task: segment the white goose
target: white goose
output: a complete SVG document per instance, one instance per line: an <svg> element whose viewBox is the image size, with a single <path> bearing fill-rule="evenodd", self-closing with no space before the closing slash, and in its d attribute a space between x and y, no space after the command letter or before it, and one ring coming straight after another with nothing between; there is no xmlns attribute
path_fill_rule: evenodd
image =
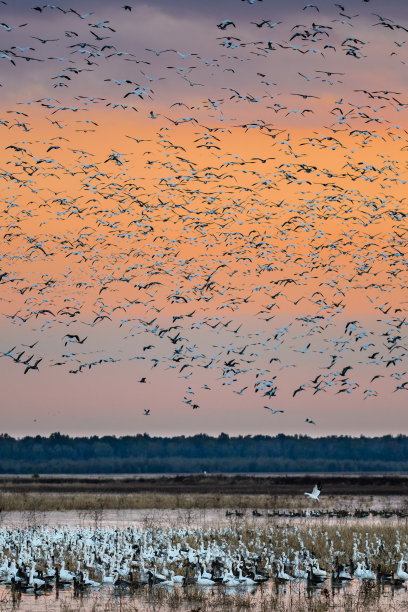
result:
<svg viewBox="0 0 408 612"><path fill-rule="evenodd" d="M312 572L315 576L323 577L327 577L327 572L323 569L321 569L317 560L313 560L311 564L311 568Z"/></svg>
<svg viewBox="0 0 408 612"><path fill-rule="evenodd" d="M357 562L357 567L353 575L357 578L365 580L375 580L376 578L376 574L369 569L367 569L361 562Z"/></svg>
<svg viewBox="0 0 408 612"><path fill-rule="evenodd" d="M308 573L306 570L300 568L299 563L299 556L297 552L295 555L293 574L294 578L299 579L307 579Z"/></svg>
<svg viewBox="0 0 408 612"><path fill-rule="evenodd" d="M284 565L281 561L278 566L278 570L277 575L278 580L285 581L291 581L295 579L293 578L295 577L291 576L284 571Z"/></svg>
<svg viewBox="0 0 408 612"><path fill-rule="evenodd" d="M316 501L320 501L318 499L321 492L321 487L320 483L319 483L315 485L311 493L307 492L303 493L307 496L312 499Z"/></svg>
<svg viewBox="0 0 408 612"><path fill-rule="evenodd" d="M232 586L232 587L236 586L240 586L241 583L240 583L239 579L236 578L232 572L233 571L229 571L225 573L222 579L222 583L227 586Z"/></svg>
<svg viewBox="0 0 408 612"><path fill-rule="evenodd" d="M182 585L184 581L185 577L182 575L176 575L174 571L175 570L170 570L170 576L171 576L170 580L172 584L177 585Z"/></svg>
<svg viewBox="0 0 408 612"><path fill-rule="evenodd" d="M238 574L239 574L238 579L240 584L248 586L255 585L257 584L254 580L246 576L243 576L241 567L239 567Z"/></svg>
<svg viewBox="0 0 408 612"><path fill-rule="evenodd" d="M118 573L116 572L117 573L108 574L107 576L105 569L102 569L102 573L101 582L103 584L114 584L116 579L117 579Z"/></svg>
<svg viewBox="0 0 408 612"><path fill-rule="evenodd" d="M35 571L34 566L31 566L31 570L30 570L28 586L29 589L33 588L34 590L43 588L46 584L45 581L34 577Z"/></svg>
<svg viewBox="0 0 408 612"><path fill-rule="evenodd" d="M212 579L202 577L202 575L200 571L199 573L196 580L196 584L200 586L212 586L216 584Z"/></svg>
<svg viewBox="0 0 408 612"><path fill-rule="evenodd" d="M60 580L64 582L73 582L75 575L74 573L65 569L65 561L62 561L61 570L60 568L59 574Z"/></svg>
<svg viewBox="0 0 408 612"><path fill-rule="evenodd" d="M397 577L402 580L407 581L408 579L408 574L407 572L403 570L403 566L404 560L403 562L403 558L401 555L401 559L398 563L397 572Z"/></svg>

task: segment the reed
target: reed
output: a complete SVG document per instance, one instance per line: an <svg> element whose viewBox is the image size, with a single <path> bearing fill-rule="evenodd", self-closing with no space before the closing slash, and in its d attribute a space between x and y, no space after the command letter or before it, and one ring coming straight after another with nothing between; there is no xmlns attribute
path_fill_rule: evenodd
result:
<svg viewBox="0 0 408 612"><path fill-rule="evenodd" d="M325 588L314 591L300 590L291 587L284 593L269 589L258 589L256 593L240 592L231 593L222 588L204 589L193 588L168 590L158 587L147 590L143 597L135 598L120 595L105 597L101 594L93 595L87 598L75 599L71 597L55 603L52 607L53 612L103 612L244 612L248 610L255 612L328 612L334 610L339 612L397 612L406 609L403 601L387 598L386 609L378 585L368 585L363 582L355 592L345 594ZM5 612L17 608L10 607L12 601L0 601L0 610ZM2 608L2 604L10 606Z"/></svg>
<svg viewBox="0 0 408 612"><path fill-rule="evenodd" d="M0 511L6 512L15 511L37 511L41 512L81 510L85 511L104 510L129 510L156 509L183 510L232 509L243 510L256 509L264 511L273 511L279 509L302 511L308 509L322 510L332 509L348 511L359 509L371 509L374 499L370 496L323 496L318 503L312 504L308 498L301 495L256 495L188 494L132 493L120 494L108 493L104 494L82 493L69 494L47 493L24 493L6 492L0 494ZM397 508L403 510L408 508L408 498L401 496L391 504L387 498L377 502L386 510Z"/></svg>

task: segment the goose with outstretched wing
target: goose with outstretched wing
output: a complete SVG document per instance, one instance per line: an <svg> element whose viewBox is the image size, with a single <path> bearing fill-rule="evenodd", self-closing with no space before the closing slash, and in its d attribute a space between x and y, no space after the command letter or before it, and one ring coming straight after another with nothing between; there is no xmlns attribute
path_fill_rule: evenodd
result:
<svg viewBox="0 0 408 612"><path fill-rule="evenodd" d="M321 492L322 487L320 482L314 486L312 493L307 492L303 493L312 499L317 501L320 499L318 499Z"/></svg>

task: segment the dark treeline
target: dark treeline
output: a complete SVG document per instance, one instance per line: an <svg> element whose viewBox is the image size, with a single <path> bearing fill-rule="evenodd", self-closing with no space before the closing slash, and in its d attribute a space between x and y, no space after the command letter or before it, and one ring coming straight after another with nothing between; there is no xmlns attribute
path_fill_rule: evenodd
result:
<svg viewBox="0 0 408 612"><path fill-rule="evenodd" d="M408 436L365 437L333 436L314 438L296 435L292 436L280 434L274 437L261 435L231 437L225 434L214 437L203 434L187 437L152 437L146 434L118 437L112 436L70 437L56 432L47 437L36 436L17 439L5 434L0 434L0 473L43 474L127 473L132 474L149 473L246 472L341 472L408 471Z"/></svg>

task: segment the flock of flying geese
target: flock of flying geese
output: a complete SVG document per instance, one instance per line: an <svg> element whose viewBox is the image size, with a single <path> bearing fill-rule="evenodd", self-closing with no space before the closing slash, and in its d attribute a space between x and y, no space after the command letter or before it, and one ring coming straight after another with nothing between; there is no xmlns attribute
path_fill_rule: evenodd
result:
<svg viewBox="0 0 408 612"><path fill-rule="evenodd" d="M2 149L0 176L2 188L0 277L2 334L2 362L12 363L28 376L58 367L73 376L83 376L93 370L131 362L137 384L157 385L165 370L186 387L181 403L194 410L206 405L224 386L251 402L259 397L272 414L284 412L283 403L306 396L349 395L365 400L385 393L394 398L408 391L406 325L407 245L406 156L408 133L402 123L408 104L402 87L380 86L368 69L380 55L389 75L406 74L406 25L376 9L376 0L353 2L353 11L338 2L308 4L292 14L265 1L229 2L229 16L193 20L183 32L174 20L163 37L144 25L178 7L150 4L154 19L134 3L106 7L90 0L86 11L65 0L21 9L17 17L14 2L0 3L2 91L15 98L0 113ZM37 95L25 96L24 79L35 79ZM191 31L208 34L192 48ZM156 406L149 405L139 411L151 416ZM214 13L225 12L221 2Z"/></svg>
<svg viewBox="0 0 408 612"><path fill-rule="evenodd" d="M77 592L107 585L123 589L134 589L148 585L158 585L166 587L195 585L205 587L220 585L227 587L253 587L273 579L280 583L295 581L305 582L309 588L323 586L329 577L333 584L344 585L355 579L379 582L403 587L408 580L406 569L407 545L396 530L395 540L390 543L379 535L353 532L352 548L346 552L347 547L339 531L331 538L326 530L303 530L296 526L281 525L267 528L254 528L248 535L243 527L233 526L218 528L141 528L134 526L126 528L96 527L70 528L66 527L14 529L1 528L0 582L16 591L40 594L52 590L73 587Z"/></svg>

